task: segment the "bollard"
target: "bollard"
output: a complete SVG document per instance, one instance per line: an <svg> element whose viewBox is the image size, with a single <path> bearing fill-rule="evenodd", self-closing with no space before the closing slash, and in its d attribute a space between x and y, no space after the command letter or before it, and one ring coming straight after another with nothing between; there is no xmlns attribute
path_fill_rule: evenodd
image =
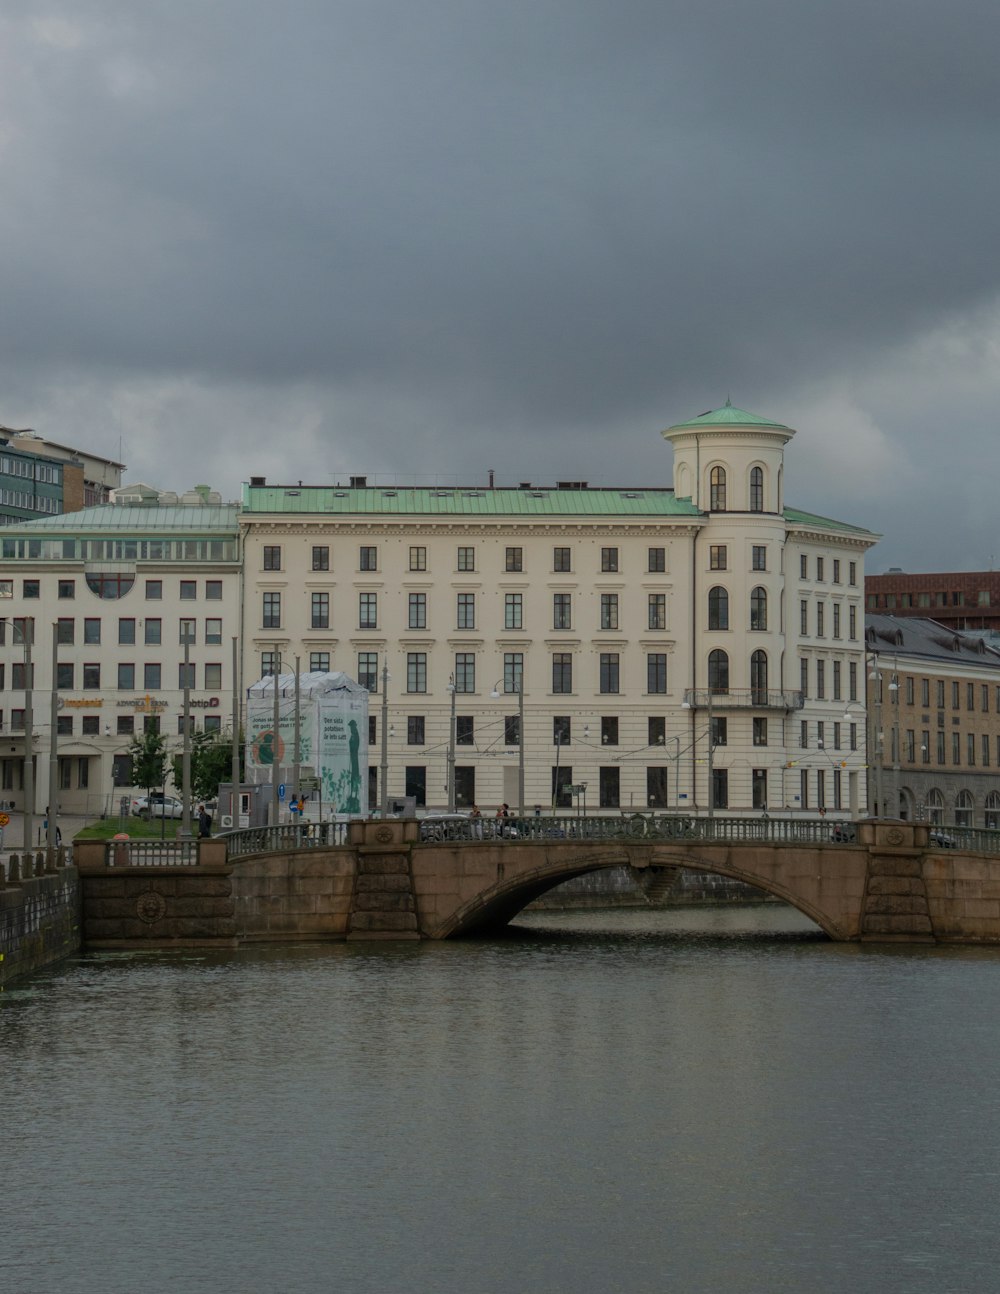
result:
<svg viewBox="0 0 1000 1294"><path fill-rule="evenodd" d="M128 842L130 838L127 833L117 833L113 838L114 849L113 854L114 866L128 866L129 862L129 847Z"/></svg>
<svg viewBox="0 0 1000 1294"><path fill-rule="evenodd" d="M15 853L10 856L8 872L8 884L13 885L20 883L20 861L19 856Z"/></svg>

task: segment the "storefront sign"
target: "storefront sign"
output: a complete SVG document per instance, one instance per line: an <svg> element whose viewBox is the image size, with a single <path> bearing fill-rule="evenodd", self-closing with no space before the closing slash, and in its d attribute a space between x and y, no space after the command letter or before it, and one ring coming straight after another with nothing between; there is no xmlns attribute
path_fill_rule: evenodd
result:
<svg viewBox="0 0 1000 1294"><path fill-rule="evenodd" d="M83 709L100 708L103 704L102 698L80 698L82 699L58 697L57 708Z"/></svg>

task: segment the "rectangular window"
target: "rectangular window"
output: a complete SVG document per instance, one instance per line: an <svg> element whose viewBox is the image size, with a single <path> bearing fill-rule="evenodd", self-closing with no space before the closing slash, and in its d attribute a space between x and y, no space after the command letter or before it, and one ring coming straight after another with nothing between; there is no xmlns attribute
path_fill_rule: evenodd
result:
<svg viewBox="0 0 1000 1294"><path fill-rule="evenodd" d="M808 636L809 632L808 623L808 612L809 604L807 600L800 600L800 636Z"/></svg>
<svg viewBox="0 0 1000 1294"><path fill-rule="evenodd" d="M196 675L194 662L186 664L182 662L178 666L178 688L182 690L186 688L191 689L196 688Z"/></svg>
<svg viewBox="0 0 1000 1294"><path fill-rule="evenodd" d="M666 741L666 721L664 716L648 716L647 721L647 737L649 746L664 746Z"/></svg>
<svg viewBox="0 0 1000 1294"><path fill-rule="evenodd" d="M280 673L281 663L280 653L276 653L271 651L263 651L261 654L261 673L262 677L268 677Z"/></svg>
<svg viewBox="0 0 1000 1294"><path fill-rule="evenodd" d="M711 794L713 809L728 809L728 769L713 768Z"/></svg>
<svg viewBox="0 0 1000 1294"><path fill-rule="evenodd" d="M145 581L145 596L147 600L162 600L162 580L151 579Z"/></svg>
<svg viewBox="0 0 1000 1294"><path fill-rule="evenodd" d="M181 619L179 622L179 640L180 644L194 644L196 640L196 619Z"/></svg>
<svg viewBox="0 0 1000 1294"><path fill-rule="evenodd" d="M476 672L475 668L476 658L474 653L457 653L455 657L455 670L454 681L456 693L473 693L476 689Z"/></svg>
<svg viewBox="0 0 1000 1294"><path fill-rule="evenodd" d="M57 585L57 595L59 599L75 599L75 580L59 579Z"/></svg>
<svg viewBox="0 0 1000 1294"><path fill-rule="evenodd" d="M569 745L571 741L571 717L567 716L553 716L553 745Z"/></svg>
<svg viewBox="0 0 1000 1294"><path fill-rule="evenodd" d="M858 701L858 665L856 661L850 661L848 670L849 676L849 693L848 700L853 701Z"/></svg>
<svg viewBox="0 0 1000 1294"><path fill-rule="evenodd" d="M988 713L989 709L989 688L988 684L981 684L981 709L983 713Z"/></svg>
<svg viewBox="0 0 1000 1294"><path fill-rule="evenodd" d="M504 717L504 746L520 746L520 720L519 715L508 715Z"/></svg>
<svg viewBox="0 0 1000 1294"><path fill-rule="evenodd" d="M412 715L407 717L407 745L425 745L425 716L421 715Z"/></svg>
<svg viewBox="0 0 1000 1294"><path fill-rule="evenodd" d="M617 808L620 804L620 768L616 766L601 766L599 770L599 799L600 807Z"/></svg>
<svg viewBox="0 0 1000 1294"><path fill-rule="evenodd" d="M405 795L413 797L417 807L426 807L426 766L405 766L404 777Z"/></svg>
<svg viewBox="0 0 1000 1294"><path fill-rule="evenodd" d="M945 764L945 733L939 730L936 734L936 749L937 763L941 765Z"/></svg>
<svg viewBox="0 0 1000 1294"><path fill-rule="evenodd" d="M326 673L330 672L330 652L311 652L309 656L309 668L310 672L315 672Z"/></svg>
<svg viewBox="0 0 1000 1294"><path fill-rule="evenodd" d="M133 735L135 730L135 723L134 716L130 715L117 715L117 735L121 736L128 735Z"/></svg>
<svg viewBox="0 0 1000 1294"><path fill-rule="evenodd" d="M425 652L409 652L407 656L407 693L427 693L427 656Z"/></svg>
<svg viewBox="0 0 1000 1294"><path fill-rule="evenodd" d="M617 572L619 569L619 551L617 547L602 547L601 552L601 571L606 573L611 572Z"/></svg>
<svg viewBox="0 0 1000 1294"><path fill-rule="evenodd" d="M849 584L853 586L857 584L857 566L856 562L852 561L849 564Z"/></svg>
<svg viewBox="0 0 1000 1294"><path fill-rule="evenodd" d="M505 570L509 572L519 572L523 570L523 551L521 547L507 547L505 551Z"/></svg>
<svg viewBox="0 0 1000 1294"><path fill-rule="evenodd" d="M206 600L222 600L222 581L218 580L206 580L205 591Z"/></svg>
<svg viewBox="0 0 1000 1294"><path fill-rule="evenodd" d="M667 783L668 771L665 766L647 766L646 771L647 786L646 791L646 803L651 808L666 808L668 804L668 794Z"/></svg>
<svg viewBox="0 0 1000 1294"><path fill-rule="evenodd" d="M62 736L71 736L73 733L73 716L57 716L57 735Z"/></svg>
<svg viewBox="0 0 1000 1294"><path fill-rule="evenodd" d="M752 723L752 738L754 747L766 747L768 743L767 717L754 717Z"/></svg>
<svg viewBox="0 0 1000 1294"><path fill-rule="evenodd" d="M197 595L197 582L193 580L180 580L180 600L195 600Z"/></svg>
<svg viewBox="0 0 1000 1294"><path fill-rule="evenodd" d="M330 624L329 592L311 592L311 629L328 629Z"/></svg>
<svg viewBox="0 0 1000 1294"><path fill-rule="evenodd" d="M73 644L75 641L75 619L59 619L57 623L57 641L61 644Z"/></svg>
<svg viewBox="0 0 1000 1294"><path fill-rule="evenodd" d="M161 686L161 667L159 663L146 663L144 666L144 689L148 691L159 690Z"/></svg>
<svg viewBox="0 0 1000 1294"><path fill-rule="evenodd" d="M951 691L951 709L960 709L960 685L957 681L953 681Z"/></svg>
<svg viewBox="0 0 1000 1294"><path fill-rule="evenodd" d="M99 644L101 641L101 620L97 618L86 618L84 621L84 644Z"/></svg>
<svg viewBox="0 0 1000 1294"><path fill-rule="evenodd" d="M185 726L183 713L177 716L177 731L178 735L183 735ZM188 722L188 730L192 735L196 729L194 715L190 715Z"/></svg>
<svg viewBox="0 0 1000 1294"><path fill-rule="evenodd" d="M664 694L667 690L667 653L656 652L647 654L647 692L651 694Z"/></svg>
<svg viewBox="0 0 1000 1294"><path fill-rule="evenodd" d="M572 628L571 603L572 594L567 593L555 593L553 597L553 629L568 629Z"/></svg>
<svg viewBox="0 0 1000 1294"><path fill-rule="evenodd" d="M204 640L206 644L221 644L222 640L222 620L219 618L207 618L205 621L205 636Z"/></svg>
<svg viewBox="0 0 1000 1294"><path fill-rule="evenodd" d="M825 699L825 661L821 660L817 660L816 665L816 699Z"/></svg>
<svg viewBox="0 0 1000 1294"><path fill-rule="evenodd" d="M19 690L24 690L26 683L26 667L24 662L13 662L11 666L11 684L14 689ZM31 687L35 688L35 664L31 663Z"/></svg>
<svg viewBox="0 0 1000 1294"><path fill-rule="evenodd" d="M263 593L262 616L262 628L281 628L281 594L276 592Z"/></svg>
<svg viewBox="0 0 1000 1294"><path fill-rule="evenodd" d="M618 595L614 593L601 593L600 629L604 629L618 630Z"/></svg>
<svg viewBox="0 0 1000 1294"><path fill-rule="evenodd" d="M117 669L118 671L118 683L117 685L119 690L135 690L135 667L134 663L129 663L119 662Z"/></svg>
<svg viewBox="0 0 1000 1294"><path fill-rule="evenodd" d="M824 557L816 557L816 580L822 582L824 579Z"/></svg>
<svg viewBox="0 0 1000 1294"><path fill-rule="evenodd" d="M599 673L600 693L605 694L617 694L619 690L619 653L600 653Z"/></svg>
<svg viewBox="0 0 1000 1294"><path fill-rule="evenodd" d="M808 559L807 555L803 554L800 557L800 579L808 579Z"/></svg>
<svg viewBox="0 0 1000 1294"><path fill-rule="evenodd" d="M619 741L619 719L615 716L601 716L601 739L602 745L618 745Z"/></svg>
<svg viewBox="0 0 1000 1294"><path fill-rule="evenodd" d="M955 765L960 765L961 761L960 732L952 732L952 763Z"/></svg>
<svg viewBox="0 0 1000 1294"><path fill-rule="evenodd" d="M665 547L650 547L648 550L648 571L651 573L665 573Z"/></svg>
<svg viewBox="0 0 1000 1294"><path fill-rule="evenodd" d="M506 593L505 598L505 617L504 624L506 630L523 628L522 617L522 595L518 593Z"/></svg>
<svg viewBox="0 0 1000 1294"><path fill-rule="evenodd" d="M56 684L57 690L73 690L75 685L74 681L75 673L75 666L71 663L58 663L56 669Z"/></svg>
<svg viewBox="0 0 1000 1294"><path fill-rule="evenodd" d="M936 700L937 708L943 709L945 705L945 681L940 679L936 681Z"/></svg>
<svg viewBox="0 0 1000 1294"><path fill-rule="evenodd" d="M85 663L83 666L83 688L89 690L100 689L101 683L101 667L99 663Z"/></svg>
<svg viewBox="0 0 1000 1294"><path fill-rule="evenodd" d="M475 628L475 595L471 593L458 593L457 598L457 628L461 630L471 630Z"/></svg>
<svg viewBox="0 0 1000 1294"><path fill-rule="evenodd" d="M503 688L506 694L515 694L520 692L522 684L523 666L523 654L518 652L509 652L504 654L504 665Z"/></svg>
<svg viewBox="0 0 1000 1294"><path fill-rule="evenodd" d="M857 607L852 604L849 608L849 637L852 641L857 639Z"/></svg>
<svg viewBox="0 0 1000 1294"><path fill-rule="evenodd" d="M752 807L756 810L767 810L767 769L751 769Z"/></svg>
<svg viewBox="0 0 1000 1294"><path fill-rule="evenodd" d="M363 629L376 629L378 624L377 607L377 594L372 592L359 594L359 627Z"/></svg>
<svg viewBox="0 0 1000 1294"><path fill-rule="evenodd" d="M556 572L567 572L571 571L571 549L567 547L556 547L553 551L553 570Z"/></svg>
<svg viewBox="0 0 1000 1294"><path fill-rule="evenodd" d="M973 712L975 708L975 685L970 682L966 684L966 709Z"/></svg>
<svg viewBox="0 0 1000 1294"><path fill-rule="evenodd" d="M713 717L711 722L710 731L710 739L714 747L726 746L728 742L728 720L724 717Z"/></svg>
<svg viewBox="0 0 1000 1294"><path fill-rule="evenodd" d="M363 571L376 571L378 568L377 546L361 546L359 556L359 569Z"/></svg>
<svg viewBox="0 0 1000 1294"><path fill-rule="evenodd" d="M816 605L816 631L817 637L824 637L824 617L825 609L823 601L818 601Z"/></svg>
<svg viewBox="0 0 1000 1294"><path fill-rule="evenodd" d="M220 715L216 715L206 714L203 721L204 732L221 732L222 720Z"/></svg>
<svg viewBox="0 0 1000 1294"><path fill-rule="evenodd" d="M206 663L204 666L204 686L206 690L216 691L222 689L222 667L221 663Z"/></svg>
<svg viewBox="0 0 1000 1294"><path fill-rule="evenodd" d="M129 618L120 618L118 626L118 640L119 644L134 644L136 640L136 624L135 619Z"/></svg>
<svg viewBox="0 0 1000 1294"><path fill-rule="evenodd" d="M422 592L418 593L410 592L408 596L408 629L426 629L427 623L427 607L426 594Z"/></svg>
<svg viewBox="0 0 1000 1294"><path fill-rule="evenodd" d="M330 567L330 551L329 546L325 545L319 546L312 546L312 571L329 571Z"/></svg>
<svg viewBox="0 0 1000 1294"><path fill-rule="evenodd" d="M981 735L981 745L982 763L984 767L990 766L990 739L989 735L985 733Z"/></svg>
<svg viewBox="0 0 1000 1294"><path fill-rule="evenodd" d="M553 653L552 660L552 691L556 694L568 694L573 692L572 679L572 653Z"/></svg>
<svg viewBox="0 0 1000 1294"><path fill-rule="evenodd" d="M727 545L710 545L710 570L727 570Z"/></svg>
<svg viewBox="0 0 1000 1294"><path fill-rule="evenodd" d="M923 707L929 707L930 703L930 680L926 678L921 678L921 703Z"/></svg>
<svg viewBox="0 0 1000 1294"><path fill-rule="evenodd" d="M661 593L648 594L648 628L652 630L662 630L666 628L666 595Z"/></svg>
<svg viewBox="0 0 1000 1294"><path fill-rule="evenodd" d="M832 607L833 625L833 637L838 640L841 636L841 608L840 604L835 602Z"/></svg>
<svg viewBox="0 0 1000 1294"><path fill-rule="evenodd" d="M967 764L971 767L975 766L976 760L975 735L971 733L967 733Z"/></svg>
<svg viewBox="0 0 1000 1294"><path fill-rule="evenodd" d="M457 745L474 745L474 716L456 715L455 723L456 725L456 732L455 739Z"/></svg>
<svg viewBox="0 0 1000 1294"><path fill-rule="evenodd" d="M162 621L159 619L153 619L147 618L144 623L144 640L146 644L160 644L162 640Z"/></svg>
<svg viewBox="0 0 1000 1294"><path fill-rule="evenodd" d="M464 571L470 572L475 570L475 549L472 547L459 547L457 551L457 570Z"/></svg>
<svg viewBox="0 0 1000 1294"><path fill-rule="evenodd" d="M409 571L422 572L427 570L427 551L425 546L410 546L409 551Z"/></svg>
<svg viewBox="0 0 1000 1294"><path fill-rule="evenodd" d="M752 569L756 571L764 571L767 569L766 562L766 546L760 545L752 545Z"/></svg>
<svg viewBox="0 0 1000 1294"><path fill-rule="evenodd" d="M25 712L23 708L15 708L11 710L11 727L13 731L23 731L25 724ZM10 768L10 765L5 762L6 766ZM1000 736L997 741L1000 742Z"/></svg>
<svg viewBox="0 0 1000 1294"><path fill-rule="evenodd" d="M263 569L267 571L276 571L281 569L281 547L274 545L265 545L263 548Z"/></svg>
<svg viewBox="0 0 1000 1294"><path fill-rule="evenodd" d="M804 658L800 660L800 689L804 697L808 697L809 685L809 660Z"/></svg>
<svg viewBox="0 0 1000 1294"><path fill-rule="evenodd" d="M840 660L835 660L832 664L832 675L833 699L838 701L842 699L842 689L841 678L842 666Z"/></svg>
<svg viewBox="0 0 1000 1294"><path fill-rule="evenodd" d="M378 693L378 652L359 652L358 657L358 683L367 689L369 693Z"/></svg>

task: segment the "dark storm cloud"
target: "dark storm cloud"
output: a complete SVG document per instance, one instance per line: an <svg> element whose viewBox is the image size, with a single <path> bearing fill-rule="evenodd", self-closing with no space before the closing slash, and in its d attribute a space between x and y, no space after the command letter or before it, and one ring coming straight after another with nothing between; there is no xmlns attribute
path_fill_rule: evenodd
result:
<svg viewBox="0 0 1000 1294"><path fill-rule="evenodd" d="M301 423L284 431L303 456L322 447L325 467L367 451L377 466L416 470L435 460L459 470L530 460L534 476L564 472L567 460L621 479L621 435L636 435L635 474L666 468L655 428L732 396L781 419L808 392L854 380L854 399L879 362L951 318L986 308L996 295L998 80L994 70L1000 15L994 4L625 2L387 3L120 3L80 0L64 7L28 3L0 23L0 150L6 196L0 212L0 355L18 415L39 424L45 406L72 407L72 391L114 391L118 413L145 383L152 424L166 403L180 419L212 410L222 455L242 429L267 457L266 419L295 411ZM133 424L125 432L153 477L155 443ZM884 434L913 436L918 428L893 425L890 406Z"/></svg>

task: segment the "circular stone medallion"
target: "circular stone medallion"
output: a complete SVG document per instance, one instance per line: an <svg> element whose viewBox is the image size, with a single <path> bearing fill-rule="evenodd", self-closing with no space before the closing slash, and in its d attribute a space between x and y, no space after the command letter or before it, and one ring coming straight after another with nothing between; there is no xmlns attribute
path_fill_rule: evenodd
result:
<svg viewBox="0 0 1000 1294"><path fill-rule="evenodd" d="M145 923L151 925L163 918L166 912L167 906L165 899L159 892L149 890L138 895L135 906L138 918Z"/></svg>

